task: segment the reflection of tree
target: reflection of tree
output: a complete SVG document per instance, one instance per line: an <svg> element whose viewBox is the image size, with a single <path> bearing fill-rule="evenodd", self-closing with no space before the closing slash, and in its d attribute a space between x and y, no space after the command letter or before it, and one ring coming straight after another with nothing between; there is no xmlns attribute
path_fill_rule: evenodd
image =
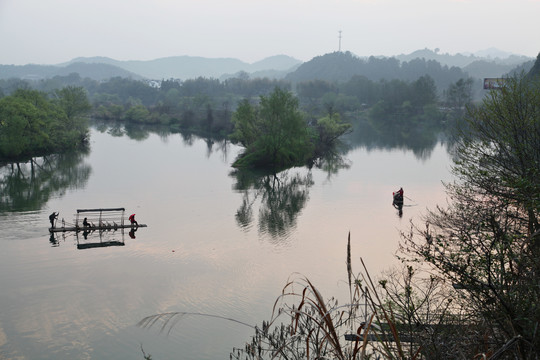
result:
<svg viewBox="0 0 540 360"><path fill-rule="evenodd" d="M284 171L277 174L258 174L245 170L237 170L230 174L236 178L235 189L243 192L243 201L236 214L236 219L239 226L243 228L249 228L253 221L253 208L256 201L260 199L258 223L258 228L261 233L267 233L274 237L280 237L289 233L291 229L295 227L298 214L304 208L309 196L309 189L313 184L311 171L303 174L297 172L292 175L291 170Z"/></svg>
<svg viewBox="0 0 540 360"><path fill-rule="evenodd" d="M339 149L340 153L336 151L326 153L325 156L318 158L313 161L312 166L323 171L327 174L327 179L331 179L332 175L336 175L340 170L345 169L349 169L351 165L350 161L341 154L342 153L346 153L347 149Z"/></svg>
<svg viewBox="0 0 540 360"><path fill-rule="evenodd" d="M344 136L344 141L350 143L351 148L363 147L367 149L404 149L412 151L418 159L425 159L429 158L436 145L441 141L443 132L443 127L401 126L391 127L384 130L375 128L369 121L363 120L359 120L354 126L354 130L351 134Z"/></svg>
<svg viewBox="0 0 540 360"><path fill-rule="evenodd" d="M54 195L63 195L67 189L84 187L91 173L91 167L82 161L88 153L88 149L83 151L53 155L33 159L26 163L13 163L0 167L0 211L27 211L38 210Z"/></svg>
<svg viewBox="0 0 540 360"><path fill-rule="evenodd" d="M125 129L126 134L129 138L137 141L141 141L147 139L149 136L149 128L138 124L128 124L130 123L126 124Z"/></svg>
<svg viewBox="0 0 540 360"><path fill-rule="evenodd" d="M151 133L156 133L159 137L165 138L172 133L169 127L156 125L155 126L142 124L125 123L114 122L94 121L93 126L99 133L105 133L105 132L114 137L121 137L126 136L133 140L140 141L147 139Z"/></svg>
<svg viewBox="0 0 540 360"><path fill-rule="evenodd" d="M222 153L222 158L225 162L228 157L229 148L231 143L225 138L217 138L214 137L210 138L203 138L207 146L207 150L206 157L210 158L213 153L218 152Z"/></svg>
<svg viewBox="0 0 540 360"><path fill-rule="evenodd" d="M175 131L169 126L165 125L133 124L134 123L126 124L115 122L93 121L93 128L100 133L107 133L114 137L121 137L126 136L133 140L140 141L147 139L151 134L155 134L160 137L162 141L167 141L168 137L174 134L180 134L183 143L187 146L193 146L197 140L201 139L207 144L207 157L209 158L215 152L220 151L223 155L223 160L227 159L230 143L226 137L218 136L203 137L189 131Z"/></svg>

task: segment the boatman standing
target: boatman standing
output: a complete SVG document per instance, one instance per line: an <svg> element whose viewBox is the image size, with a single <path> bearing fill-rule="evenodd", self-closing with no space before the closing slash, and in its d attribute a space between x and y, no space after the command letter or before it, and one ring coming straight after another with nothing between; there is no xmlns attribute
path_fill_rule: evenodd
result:
<svg viewBox="0 0 540 360"><path fill-rule="evenodd" d="M136 220L135 219L135 214L131 214L128 219L130 220L132 226L134 225L138 227L138 224Z"/></svg>
<svg viewBox="0 0 540 360"><path fill-rule="evenodd" d="M54 225L55 221L57 218L59 214L58 212L53 212L49 217L50 222L51 224L51 228L52 228L56 227Z"/></svg>

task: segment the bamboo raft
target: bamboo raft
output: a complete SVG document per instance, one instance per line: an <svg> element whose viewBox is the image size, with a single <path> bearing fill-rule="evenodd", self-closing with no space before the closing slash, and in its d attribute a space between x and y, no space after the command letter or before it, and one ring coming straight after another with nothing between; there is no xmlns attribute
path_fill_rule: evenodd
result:
<svg viewBox="0 0 540 360"><path fill-rule="evenodd" d="M133 224L128 220L125 219L125 208L101 208L99 209L78 209L76 214L74 223L66 223L63 218L61 226L57 226L49 228L49 232L54 233L58 232L79 231L93 231L97 230L106 231L122 229L136 229L148 226L145 224ZM87 220L90 226L84 226L82 221L80 218L82 213Z"/></svg>

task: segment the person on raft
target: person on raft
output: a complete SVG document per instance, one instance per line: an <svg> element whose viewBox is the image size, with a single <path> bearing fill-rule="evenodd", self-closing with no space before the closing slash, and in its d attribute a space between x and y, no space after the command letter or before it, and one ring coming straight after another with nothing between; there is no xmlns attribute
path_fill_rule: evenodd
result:
<svg viewBox="0 0 540 360"><path fill-rule="evenodd" d="M49 217L50 222L51 224L51 228L52 228L56 227L54 225L55 221L58 217L59 213L57 212L53 212Z"/></svg>
<svg viewBox="0 0 540 360"><path fill-rule="evenodd" d="M131 214L128 219L130 220L132 226L134 225L138 227L138 223L135 219L135 214Z"/></svg>

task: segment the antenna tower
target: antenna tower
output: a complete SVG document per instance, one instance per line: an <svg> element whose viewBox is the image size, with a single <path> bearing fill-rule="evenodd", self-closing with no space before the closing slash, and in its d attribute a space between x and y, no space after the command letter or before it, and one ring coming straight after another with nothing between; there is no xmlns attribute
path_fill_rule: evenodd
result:
<svg viewBox="0 0 540 360"><path fill-rule="evenodd" d="M341 52L341 44L342 34L342 30L339 30L339 41L338 52Z"/></svg>

